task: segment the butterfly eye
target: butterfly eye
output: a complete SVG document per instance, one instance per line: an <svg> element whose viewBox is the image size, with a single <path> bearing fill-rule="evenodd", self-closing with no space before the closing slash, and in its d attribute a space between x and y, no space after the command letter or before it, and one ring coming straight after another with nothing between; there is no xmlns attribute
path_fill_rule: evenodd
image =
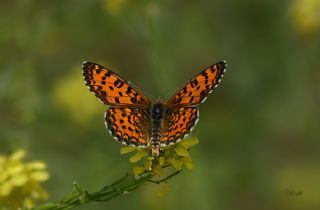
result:
<svg viewBox="0 0 320 210"><path fill-rule="evenodd" d="M155 111L156 114L159 114L160 112L160 111L159 107L156 107L154 111Z"/></svg>

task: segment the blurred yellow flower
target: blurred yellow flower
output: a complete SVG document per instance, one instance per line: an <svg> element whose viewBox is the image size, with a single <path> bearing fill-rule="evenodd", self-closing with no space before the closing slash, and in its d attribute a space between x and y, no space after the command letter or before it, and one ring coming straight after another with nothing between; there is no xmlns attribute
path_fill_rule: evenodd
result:
<svg viewBox="0 0 320 210"><path fill-rule="evenodd" d="M198 140L195 138L190 138L192 139L183 140L172 146L165 147L161 147L159 156L152 156L151 148L138 148L130 146L125 147L121 148L120 154L126 154L135 151L136 153L128 159L132 163L139 163L143 162L142 167L141 165L133 167L133 173L137 176L142 174L146 172L150 172L155 175L161 173L164 168L171 166L178 171L182 170L184 165L187 169L191 169L194 167L192 161L190 154L190 147L194 145L198 144Z"/></svg>
<svg viewBox="0 0 320 210"><path fill-rule="evenodd" d="M110 14L114 16L116 16L120 14L125 4L126 4L126 0L104 0L103 3L105 10Z"/></svg>
<svg viewBox="0 0 320 210"><path fill-rule="evenodd" d="M49 175L46 170L46 166L44 162L39 161L23 162L23 159L27 153L23 150L19 150L8 156L0 155L0 206L5 209L32 208L37 200L45 199L47 198L47 194L40 185L40 182L48 181Z"/></svg>
<svg viewBox="0 0 320 210"><path fill-rule="evenodd" d="M154 1L152 2L148 2L148 4L146 4L146 14L147 14L149 18L155 18L159 16L160 11L160 7L158 2Z"/></svg>
<svg viewBox="0 0 320 210"><path fill-rule="evenodd" d="M156 192L156 195L159 197L163 197L167 195L169 193L170 189L169 184L167 183L161 183L160 186L161 187L160 190Z"/></svg>
<svg viewBox="0 0 320 210"><path fill-rule="evenodd" d="M290 16L292 17L293 23L296 28L300 33L307 34L315 32L315 31L320 29L320 1L318 0L292 0L292 3L290 8L289 11Z"/></svg>
<svg viewBox="0 0 320 210"><path fill-rule="evenodd" d="M92 97L92 93L89 92L84 84L84 81L81 75L81 72L77 66L76 68L69 73L65 75L61 80L57 82L53 90L53 96L56 103L60 107L70 115L76 122L81 123L87 123L91 119L96 116L101 115L104 111L104 106L98 103L96 98Z"/></svg>

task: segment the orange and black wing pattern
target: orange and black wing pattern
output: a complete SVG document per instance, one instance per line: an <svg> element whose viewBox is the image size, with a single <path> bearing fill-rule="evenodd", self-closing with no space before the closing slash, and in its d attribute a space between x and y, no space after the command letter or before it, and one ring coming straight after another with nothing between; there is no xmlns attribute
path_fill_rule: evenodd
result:
<svg viewBox="0 0 320 210"><path fill-rule="evenodd" d="M118 141L126 145L141 146L147 146L147 142L150 138L150 125L146 122L149 122L148 117L148 111L144 111L150 109L151 103L148 98L134 88L130 83L108 69L98 64L87 62L83 62L83 74L86 84L89 88L105 105L111 106L105 114L105 118L106 126L112 136Z"/></svg>
<svg viewBox="0 0 320 210"><path fill-rule="evenodd" d="M209 93L211 93L213 89L217 87L220 82L223 75L226 70L226 61L221 61L207 68L203 71L198 74L194 77L170 99L167 103L167 111L165 115L164 124L163 135L160 142L162 146L173 144L182 139L191 131L198 121L199 117L197 106L205 100Z"/></svg>
<svg viewBox="0 0 320 210"><path fill-rule="evenodd" d="M198 119L198 112L197 107L181 107L179 108L175 108L171 110L169 109L167 112L164 120L164 124L163 135L160 140L160 145L164 146L176 143L178 140L182 140L192 129L196 124Z"/></svg>
<svg viewBox="0 0 320 210"><path fill-rule="evenodd" d="M112 136L118 141L126 145L130 145L137 146L146 147L148 144L147 140L150 139L150 125L146 122L150 122L149 115L143 109L139 109L126 107L111 107L105 114L105 118L106 126Z"/></svg>
<svg viewBox="0 0 320 210"><path fill-rule="evenodd" d="M226 61L221 61L209 67L197 75L193 78L170 99L167 103L168 106L192 106L197 105L201 103L205 100L209 93L211 93L213 89L217 87L221 80L226 69Z"/></svg>
<svg viewBox="0 0 320 210"><path fill-rule="evenodd" d="M83 75L87 85L92 92L95 93L96 97L100 99L104 104L112 106L135 106L139 105L150 106L151 103L149 99L135 89L130 83L108 69L98 64L90 62L84 62L82 67L83 71Z"/></svg>
<svg viewBox="0 0 320 210"><path fill-rule="evenodd" d="M135 89L133 85L108 69L98 64L87 62L83 62L83 74L86 84L93 93L106 105L110 106L109 110L105 113L105 118L106 126L113 137L123 144L136 146L147 147L150 143L151 131L152 129L150 112L152 105L149 99ZM226 63L223 60L209 67L194 77L169 100L166 104L166 111L162 127L162 135L160 139L160 145L164 146L176 143L179 139L183 139L192 129L196 124L199 118L197 106L206 99L207 95L218 85L226 69Z"/></svg>

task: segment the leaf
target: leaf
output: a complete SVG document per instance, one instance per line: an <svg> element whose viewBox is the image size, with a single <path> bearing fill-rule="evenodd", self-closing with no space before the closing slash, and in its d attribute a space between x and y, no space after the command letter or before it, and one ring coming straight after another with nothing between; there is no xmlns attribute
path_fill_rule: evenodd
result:
<svg viewBox="0 0 320 210"><path fill-rule="evenodd" d="M137 176L141 174L145 171L145 168L143 167L134 167L133 169L133 173L136 177Z"/></svg>
<svg viewBox="0 0 320 210"><path fill-rule="evenodd" d="M176 153L180 156L189 156L189 152L188 151L185 147L179 146L178 145L175 149Z"/></svg>
<svg viewBox="0 0 320 210"><path fill-rule="evenodd" d="M172 159L168 159L168 162L178 171L180 171L181 170L183 165L183 161L179 160L180 159L176 159L170 158Z"/></svg>
<svg viewBox="0 0 320 210"><path fill-rule="evenodd" d="M191 138L189 139L183 140L178 143L177 142L177 146L181 146L186 148L190 148L188 147L198 144L199 142L197 138Z"/></svg>
<svg viewBox="0 0 320 210"><path fill-rule="evenodd" d="M164 157L160 157L159 160L159 165L162 166L163 166L165 162L165 158Z"/></svg>
<svg viewBox="0 0 320 210"><path fill-rule="evenodd" d="M144 167L145 170L151 170L152 168L152 160L150 160L148 159L145 164Z"/></svg>
<svg viewBox="0 0 320 210"><path fill-rule="evenodd" d="M193 162L191 157L183 157L183 161L186 167L186 168L190 170L194 168Z"/></svg>
<svg viewBox="0 0 320 210"><path fill-rule="evenodd" d="M131 163L135 163L142 159L146 154L147 153L143 150L141 150L139 151L130 158L129 160Z"/></svg>
<svg viewBox="0 0 320 210"><path fill-rule="evenodd" d="M136 150L136 148L132 146L128 146L124 147L121 147L120 152L120 154L126 154Z"/></svg>

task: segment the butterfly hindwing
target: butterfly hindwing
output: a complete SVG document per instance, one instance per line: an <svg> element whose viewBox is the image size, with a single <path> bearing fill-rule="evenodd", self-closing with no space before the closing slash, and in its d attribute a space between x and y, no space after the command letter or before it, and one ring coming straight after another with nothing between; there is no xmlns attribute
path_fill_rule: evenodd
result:
<svg viewBox="0 0 320 210"><path fill-rule="evenodd" d="M198 111L197 107L179 107L181 108L176 108L167 110L167 112L165 116L164 123L163 135L160 140L161 145L165 146L176 142L183 139L192 129L196 124L199 116L198 115Z"/></svg>
<svg viewBox="0 0 320 210"><path fill-rule="evenodd" d="M151 103L149 99L135 89L130 83L108 69L98 64L93 63L89 62L84 62L82 67L83 71L83 75L87 85L91 91L95 93L95 94L104 104L114 106L143 105L150 106Z"/></svg>
<svg viewBox="0 0 320 210"><path fill-rule="evenodd" d="M150 135L150 125L146 122L150 121L149 117L144 110L135 108L123 107L112 107L105 113L105 120L107 128L112 136L118 141L128 145L139 146L147 146Z"/></svg>
<svg viewBox="0 0 320 210"><path fill-rule="evenodd" d="M216 88L221 80L226 69L226 61L221 61L209 67L197 75L193 78L182 88L167 102L168 106L173 106L177 105L186 106L192 106L197 105L204 101L209 93L215 88Z"/></svg>

